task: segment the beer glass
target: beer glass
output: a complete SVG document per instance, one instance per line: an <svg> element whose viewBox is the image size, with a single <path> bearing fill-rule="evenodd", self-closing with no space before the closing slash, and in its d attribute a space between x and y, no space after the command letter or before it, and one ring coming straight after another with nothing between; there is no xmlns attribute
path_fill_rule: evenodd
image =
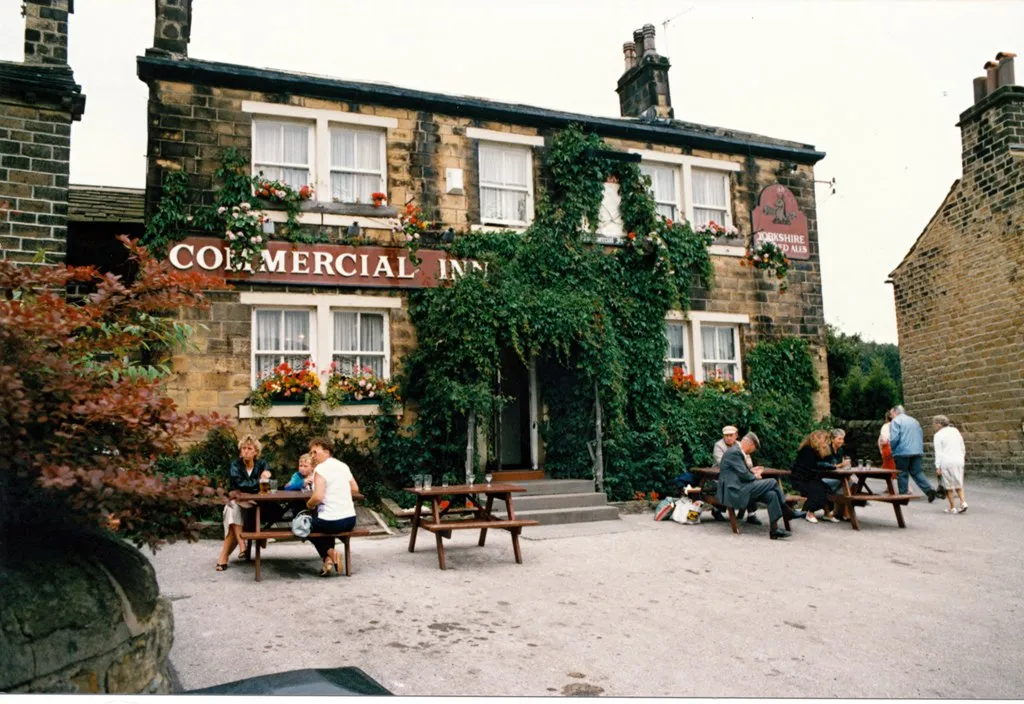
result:
<svg viewBox="0 0 1024 704"><path fill-rule="evenodd" d="M270 480L262 478L259 481L259 494L265 494L269 493L270 487Z"/></svg>
<svg viewBox="0 0 1024 704"><path fill-rule="evenodd" d="M422 480L423 489L427 490L431 489L432 485L432 474L424 474Z"/></svg>

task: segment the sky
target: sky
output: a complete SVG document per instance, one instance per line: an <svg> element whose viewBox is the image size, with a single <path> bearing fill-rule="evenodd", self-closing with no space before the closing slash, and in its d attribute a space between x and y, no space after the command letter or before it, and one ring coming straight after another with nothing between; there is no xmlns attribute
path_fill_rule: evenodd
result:
<svg viewBox="0 0 1024 704"><path fill-rule="evenodd" d="M961 169L958 117L973 101L972 81L998 50L1023 52L1024 2L975 0L797 0L786 2L767 0L392 0L386 4L352 0L194 0L190 57L293 71L617 117L616 82L623 70L622 46L643 23L656 25L658 53L669 58L671 100L678 119L807 143L828 154L815 168L816 179L835 182L835 195L824 182L816 192L825 319L843 332L879 342L898 342L892 288L885 282L935 212ZM77 0L69 25L69 62L87 98L85 115L72 128L71 183L142 187L145 181L147 87L136 76L135 58L153 43L153 0ZM16 0L0 0L0 60L21 61L24 24Z"/></svg>

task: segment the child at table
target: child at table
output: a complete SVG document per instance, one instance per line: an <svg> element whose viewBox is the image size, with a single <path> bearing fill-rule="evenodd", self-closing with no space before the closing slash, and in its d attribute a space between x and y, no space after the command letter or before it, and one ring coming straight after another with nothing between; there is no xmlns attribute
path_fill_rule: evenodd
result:
<svg viewBox="0 0 1024 704"><path fill-rule="evenodd" d="M298 463L298 469L283 488L286 491L312 491L313 485L313 472L314 466L311 455L307 453L300 456ZM293 519L299 512L305 509L305 501L301 499L288 502L288 508Z"/></svg>
<svg viewBox="0 0 1024 704"><path fill-rule="evenodd" d="M310 491L313 483L313 468L312 456L307 453L300 456L298 463L298 471L294 473L283 489L287 491Z"/></svg>

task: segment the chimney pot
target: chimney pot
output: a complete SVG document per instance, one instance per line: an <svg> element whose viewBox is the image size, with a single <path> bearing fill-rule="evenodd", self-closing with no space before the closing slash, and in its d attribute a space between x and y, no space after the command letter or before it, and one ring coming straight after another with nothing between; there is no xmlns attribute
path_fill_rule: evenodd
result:
<svg viewBox="0 0 1024 704"><path fill-rule="evenodd" d="M977 77L973 80L974 98L974 103L977 103L986 97L988 93L986 84L987 80L985 76Z"/></svg>
<svg viewBox="0 0 1024 704"><path fill-rule="evenodd" d="M646 24L642 27L643 47L643 56L657 56L655 45L655 27L651 24Z"/></svg>
<svg viewBox="0 0 1024 704"><path fill-rule="evenodd" d="M986 90L989 95L999 87L998 80L998 70L999 64L993 61L989 61L983 66L986 70Z"/></svg>
<svg viewBox="0 0 1024 704"><path fill-rule="evenodd" d="M627 72L636 66L637 61L635 45L633 42L628 42L623 44L623 50L625 65L625 71Z"/></svg>
<svg viewBox="0 0 1024 704"><path fill-rule="evenodd" d="M1014 65L1014 54L1001 52L996 57L1000 57L997 74L998 87L1015 84Z"/></svg>

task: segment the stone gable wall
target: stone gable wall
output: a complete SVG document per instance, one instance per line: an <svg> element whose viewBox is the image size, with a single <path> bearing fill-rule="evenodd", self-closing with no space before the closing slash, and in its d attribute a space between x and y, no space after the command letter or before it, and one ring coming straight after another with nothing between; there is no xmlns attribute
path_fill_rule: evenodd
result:
<svg viewBox="0 0 1024 704"><path fill-rule="evenodd" d="M252 114L242 111L242 101L247 100L372 115L397 119L397 127L387 130L388 202L399 207L412 200L425 209L430 218L463 233L480 220L477 142L465 135L469 126L514 134L550 136L551 131L447 115L291 95L281 95L164 81L151 81L149 105L149 158L147 182L147 212L152 213L159 199L163 170L180 168L190 175L192 187L204 203L213 202L214 178L223 150L232 146L245 154L251 153ZM763 339L794 334L810 340L821 389L814 405L819 416L829 412L824 325L812 166L790 166L778 160L687 150L693 156L730 160L742 165L731 181L734 224L749 237L752 211L762 187L777 182L791 188L809 222L811 257L805 261L794 261L789 292L780 295L777 282L741 264L738 257L715 256L715 287L698 286L693 293L693 310L749 314L752 324L743 328L742 343L746 350ZM211 329L200 335L201 355L189 355L189 380L173 390L189 409L226 411L248 392L249 307L235 304L230 310L215 309L203 322ZM400 361L402 346L415 340L404 304L401 311L392 311L392 347L394 364ZM605 140L616 149L635 148L681 154L682 148L617 139ZM392 240L391 228L375 227L372 218L359 218L363 233L383 244ZM445 168L463 169L464 193L445 194ZM544 149L533 149L534 182L540 190ZM335 236L339 228L327 228Z"/></svg>
<svg viewBox="0 0 1024 704"><path fill-rule="evenodd" d="M1008 154L1007 142L1024 142L1024 100L1007 101L963 125L965 173L899 268L893 273L906 409L922 423L929 441L932 435L931 415L946 414L965 436L968 470L1002 474L1024 474L1024 245L1024 162Z"/></svg>

